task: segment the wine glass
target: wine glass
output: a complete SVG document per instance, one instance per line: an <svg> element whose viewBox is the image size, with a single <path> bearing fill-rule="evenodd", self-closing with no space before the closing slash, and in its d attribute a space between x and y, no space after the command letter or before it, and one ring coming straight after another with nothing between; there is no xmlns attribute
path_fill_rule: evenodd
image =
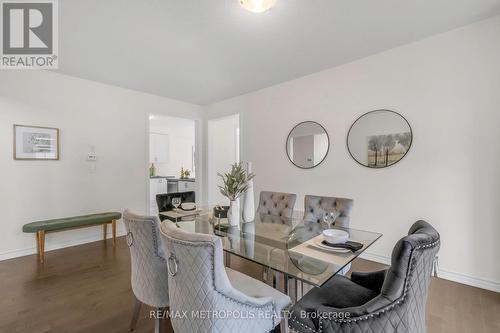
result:
<svg viewBox="0 0 500 333"><path fill-rule="evenodd" d="M334 210L335 211L329 211L324 213L323 217L323 221L327 224L329 230L330 229L331 229L335 222L338 216L340 215L338 211Z"/></svg>
<svg viewBox="0 0 500 333"><path fill-rule="evenodd" d="M181 198L179 197L174 197L176 198L172 198L172 205L176 208L173 210L177 211L178 208L181 203Z"/></svg>

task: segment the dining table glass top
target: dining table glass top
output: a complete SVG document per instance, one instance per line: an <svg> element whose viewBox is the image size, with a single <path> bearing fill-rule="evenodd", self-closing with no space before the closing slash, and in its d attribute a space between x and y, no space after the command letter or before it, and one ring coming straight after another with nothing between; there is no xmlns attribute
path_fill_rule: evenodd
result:
<svg viewBox="0 0 500 333"><path fill-rule="evenodd" d="M211 234L219 236L222 242L223 248L226 252L246 259L317 287L321 286L362 253L378 239L383 235L379 233L333 226L334 229L340 229L346 231L349 235L349 240L360 243L364 246L358 251L345 250L338 252L321 246L322 237L322 231L327 228L323 223L315 221L304 221L299 211L290 218L261 214L257 214L253 222L242 223L239 227L228 226L227 219L220 220L214 217L208 209L203 212L189 220L178 221L176 225L185 230L198 233Z"/></svg>

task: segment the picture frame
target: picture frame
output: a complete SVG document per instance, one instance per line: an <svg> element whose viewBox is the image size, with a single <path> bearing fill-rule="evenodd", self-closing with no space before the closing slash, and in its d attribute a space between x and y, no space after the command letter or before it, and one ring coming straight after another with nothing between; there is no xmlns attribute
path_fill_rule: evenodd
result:
<svg viewBox="0 0 500 333"><path fill-rule="evenodd" d="M59 160L59 129L57 128L36 126L13 124L13 156L14 160Z"/></svg>

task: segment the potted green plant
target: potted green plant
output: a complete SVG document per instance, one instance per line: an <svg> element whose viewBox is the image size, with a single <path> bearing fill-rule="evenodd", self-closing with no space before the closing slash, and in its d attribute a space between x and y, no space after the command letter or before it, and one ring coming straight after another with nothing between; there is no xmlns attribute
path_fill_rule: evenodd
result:
<svg viewBox="0 0 500 333"><path fill-rule="evenodd" d="M255 174L247 172L240 162L232 165L230 172L222 174L218 172L218 176L222 179L222 185L219 185L220 193L230 200L230 208L228 216L229 224L232 226L239 226L241 214L239 204L237 199L247 192L249 187L249 183L255 176Z"/></svg>

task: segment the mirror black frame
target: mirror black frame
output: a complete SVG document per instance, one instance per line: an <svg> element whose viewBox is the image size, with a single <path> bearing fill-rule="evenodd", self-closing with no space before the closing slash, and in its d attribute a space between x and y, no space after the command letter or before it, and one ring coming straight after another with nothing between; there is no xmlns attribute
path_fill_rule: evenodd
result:
<svg viewBox="0 0 500 333"><path fill-rule="evenodd" d="M411 149L413 142L413 131L411 126L407 119L401 114L395 111L386 109L379 109L377 110L373 110L365 113L358 117L351 125L347 134L346 143L347 149L350 155L355 162L364 167L371 169L382 169L390 167L395 165L405 158L405 157ZM371 167L360 162L355 158L351 151L349 147L349 137L352 129L357 122L364 117L369 114L376 112L380 112L381 111L390 112L395 114L401 117L407 124L411 134L410 143L407 150L403 156L399 160L394 163L387 166L381 167Z"/></svg>
<svg viewBox="0 0 500 333"><path fill-rule="evenodd" d="M286 154L290 162L295 166L301 169L307 170L308 169L312 169L320 165L325 160L328 155L330 148L330 137L327 131L324 126L323 126L317 122L309 120L307 120L299 123L292 128L289 133L285 142L285 146ZM290 157L289 146L288 144L290 137L291 134L296 128L305 123L312 123L316 124L321 127L327 136L328 141L328 145L327 150L324 157L323 158L319 163L311 167L303 167L296 164L293 161Z"/></svg>

